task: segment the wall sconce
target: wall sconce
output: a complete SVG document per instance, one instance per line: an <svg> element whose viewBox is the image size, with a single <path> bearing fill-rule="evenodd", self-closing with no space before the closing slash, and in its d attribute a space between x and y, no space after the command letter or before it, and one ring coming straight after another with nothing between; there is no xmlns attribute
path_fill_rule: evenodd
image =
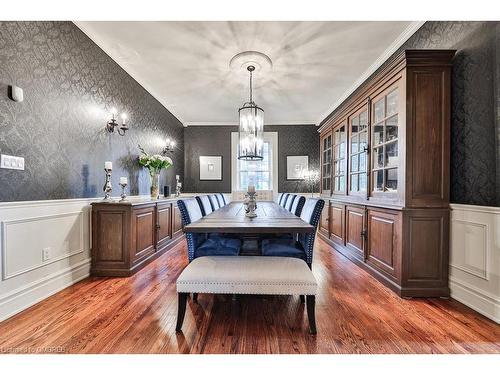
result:
<svg viewBox="0 0 500 375"><path fill-rule="evenodd" d="M169 154L167 153L172 153L174 152L174 148L176 144L176 142L175 141L168 138L166 140L166 145L163 150L162 153L164 155Z"/></svg>
<svg viewBox="0 0 500 375"><path fill-rule="evenodd" d="M123 112L121 116L122 120L122 124L120 126L118 123L115 118L116 114L116 109L112 107L111 111L112 117L110 121L106 124L106 130L110 133L114 133L115 128L118 128L117 132L120 136L124 136L126 132L129 128L127 124L126 125L127 115Z"/></svg>

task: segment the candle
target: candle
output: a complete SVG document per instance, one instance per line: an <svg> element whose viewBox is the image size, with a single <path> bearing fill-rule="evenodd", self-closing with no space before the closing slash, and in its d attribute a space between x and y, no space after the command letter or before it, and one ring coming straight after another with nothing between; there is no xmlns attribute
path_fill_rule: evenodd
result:
<svg viewBox="0 0 500 375"><path fill-rule="evenodd" d="M248 188L248 192L251 193L255 193L255 186L253 185L249 185Z"/></svg>
<svg viewBox="0 0 500 375"><path fill-rule="evenodd" d="M127 177L120 177L120 182L118 183L123 184L128 184L128 180Z"/></svg>
<svg viewBox="0 0 500 375"><path fill-rule="evenodd" d="M181 176L177 175L175 176L177 181L181 178L179 177Z"/></svg>
<svg viewBox="0 0 500 375"><path fill-rule="evenodd" d="M125 124L127 117L128 116L124 113L123 112L121 116L122 120L122 124Z"/></svg>
<svg viewBox="0 0 500 375"><path fill-rule="evenodd" d="M110 161L106 161L105 164L105 169L108 170L112 170L112 162Z"/></svg>

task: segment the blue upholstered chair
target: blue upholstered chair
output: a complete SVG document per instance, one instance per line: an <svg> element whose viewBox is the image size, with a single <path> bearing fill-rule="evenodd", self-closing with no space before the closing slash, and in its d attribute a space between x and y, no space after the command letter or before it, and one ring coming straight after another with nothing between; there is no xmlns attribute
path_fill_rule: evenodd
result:
<svg viewBox="0 0 500 375"><path fill-rule="evenodd" d="M207 236L207 234L199 233L186 232L186 237L188 248L188 258L190 262L196 258L204 256L222 256L239 255L241 247L241 241L238 239L215 236ZM200 219L203 215L199 204L197 200L193 198L180 200L176 203L180 209L183 225L187 225Z"/></svg>
<svg viewBox="0 0 500 375"><path fill-rule="evenodd" d="M306 200L300 216L302 220L303 220L314 226L315 230L311 233L303 233L299 234L297 240L295 238L289 239L266 239L262 241L262 255L267 256L274 256L291 257L303 259L307 263L309 267L312 267L313 250L316 232L320 217L324 204L324 200L311 198Z"/></svg>
<svg viewBox="0 0 500 375"><path fill-rule="evenodd" d="M295 215L300 217L302 210L306 200L304 196L296 196L291 207L290 212Z"/></svg>
<svg viewBox="0 0 500 375"><path fill-rule="evenodd" d="M219 202L221 207L225 206L227 204L226 200L224 196L224 194L220 193L218 193L217 196L219 198Z"/></svg>
<svg viewBox="0 0 500 375"><path fill-rule="evenodd" d="M280 203L281 208L282 207L285 207L287 199L289 198L290 194L286 193L285 193Z"/></svg>
<svg viewBox="0 0 500 375"><path fill-rule="evenodd" d="M205 216L213 212L213 208L209 198L208 195L205 195L201 196L197 196L195 197L198 202L199 205L202 212L202 215Z"/></svg>
<svg viewBox="0 0 500 375"><path fill-rule="evenodd" d="M218 200L215 194L210 194L212 195L208 195L209 198L212 205L214 211L220 208L220 205Z"/></svg>
<svg viewBox="0 0 500 375"><path fill-rule="evenodd" d="M297 195L295 195L291 194L287 200L286 204L284 208L289 211L291 212L291 208L295 199L296 199Z"/></svg>
<svg viewBox="0 0 500 375"><path fill-rule="evenodd" d="M276 202L278 205L281 203L281 199L282 199L284 194L283 193L279 193L277 197Z"/></svg>

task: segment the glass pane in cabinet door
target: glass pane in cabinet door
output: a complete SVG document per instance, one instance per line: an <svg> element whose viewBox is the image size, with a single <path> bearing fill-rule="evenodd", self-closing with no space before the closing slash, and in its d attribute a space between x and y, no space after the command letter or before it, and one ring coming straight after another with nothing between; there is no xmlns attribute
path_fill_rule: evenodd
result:
<svg viewBox="0 0 500 375"><path fill-rule="evenodd" d="M376 145L380 144L384 142L384 130L383 123L381 123L379 124L374 126L373 135L373 144Z"/></svg>
<svg viewBox="0 0 500 375"><path fill-rule="evenodd" d="M334 174L338 174L339 172L339 164L338 162L334 162Z"/></svg>
<svg viewBox="0 0 500 375"><path fill-rule="evenodd" d="M340 130L340 139L341 141L345 141L346 137L345 125L344 127L343 125L339 130Z"/></svg>
<svg viewBox="0 0 500 375"><path fill-rule="evenodd" d="M338 131L335 131L334 136L334 144L338 144L340 139L340 135Z"/></svg>
<svg viewBox="0 0 500 375"><path fill-rule="evenodd" d="M340 156L340 148L339 146L335 146L334 157L336 159L338 159Z"/></svg>
<svg viewBox="0 0 500 375"><path fill-rule="evenodd" d="M351 132L352 134L356 134L359 130L359 117L355 117L351 119Z"/></svg>
<svg viewBox="0 0 500 375"><path fill-rule="evenodd" d="M368 120L367 111L363 111L359 116L359 127L360 131L364 130L367 126L368 124Z"/></svg>
<svg viewBox="0 0 500 375"><path fill-rule="evenodd" d="M391 117L387 120L386 121L386 127L385 131L386 137L385 141L387 142L392 140L398 138L398 116L396 115L392 117Z"/></svg>
<svg viewBox="0 0 500 375"><path fill-rule="evenodd" d="M366 169L366 154L364 153L360 154L359 155L359 171L365 171Z"/></svg>
<svg viewBox="0 0 500 375"><path fill-rule="evenodd" d="M340 176L339 181L340 179L340 185L339 190L341 191L345 190L345 176Z"/></svg>
<svg viewBox="0 0 500 375"><path fill-rule="evenodd" d="M378 147L373 150L373 168L382 168L384 165L384 161L383 146L379 147Z"/></svg>
<svg viewBox="0 0 500 375"><path fill-rule="evenodd" d="M344 163L346 161L342 160L340 161L339 162L339 172L340 174L344 174L345 170Z"/></svg>
<svg viewBox="0 0 500 375"><path fill-rule="evenodd" d="M383 191L383 170L377 170L379 171L374 171L373 175L374 179L373 177L374 190L377 191Z"/></svg>
<svg viewBox="0 0 500 375"><path fill-rule="evenodd" d="M381 99L375 103L374 108L374 122L376 123L380 121L384 118L384 100L383 98Z"/></svg>
<svg viewBox="0 0 500 375"><path fill-rule="evenodd" d="M351 153L357 153L358 151L358 136L353 136L351 140Z"/></svg>
<svg viewBox="0 0 500 375"><path fill-rule="evenodd" d="M386 190L389 191L397 191L398 179L397 172L397 168L395 168L391 169L385 170L386 174Z"/></svg>
<svg viewBox="0 0 500 375"><path fill-rule="evenodd" d="M368 146L367 141L367 136L368 136L367 132L363 132L359 134L359 150L360 152L365 150L367 147Z"/></svg>
<svg viewBox="0 0 500 375"><path fill-rule="evenodd" d="M339 158L344 158L345 156L345 142L344 142L339 145Z"/></svg>
<svg viewBox="0 0 500 375"><path fill-rule="evenodd" d="M366 191L367 187L367 177L365 173L363 173L359 175L359 190L362 191Z"/></svg>
<svg viewBox="0 0 500 375"><path fill-rule="evenodd" d="M396 141L391 143L390 143L385 146L386 154L386 166L390 167L393 166L397 166L398 164L398 151L397 146L398 148L398 142Z"/></svg>
<svg viewBox="0 0 500 375"><path fill-rule="evenodd" d="M358 170L358 155L353 155L351 158L351 172L357 172Z"/></svg>
<svg viewBox="0 0 500 375"><path fill-rule="evenodd" d="M350 190L353 191L358 191L358 174L354 174L352 175L351 176L351 181L350 186L351 184Z"/></svg>
<svg viewBox="0 0 500 375"><path fill-rule="evenodd" d="M395 90L388 94L386 98L387 103L386 112L386 116L390 116L398 112L398 98L397 91Z"/></svg>

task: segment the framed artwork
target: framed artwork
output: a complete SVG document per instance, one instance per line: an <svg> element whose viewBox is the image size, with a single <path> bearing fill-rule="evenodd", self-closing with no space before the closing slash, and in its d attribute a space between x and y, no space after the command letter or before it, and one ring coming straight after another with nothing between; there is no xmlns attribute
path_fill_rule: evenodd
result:
<svg viewBox="0 0 500 375"><path fill-rule="evenodd" d="M222 181L222 156L199 156L200 166L200 175L199 180L215 180Z"/></svg>
<svg viewBox="0 0 500 375"><path fill-rule="evenodd" d="M303 173L308 170L308 156L287 156L287 173L286 180L304 180Z"/></svg>

